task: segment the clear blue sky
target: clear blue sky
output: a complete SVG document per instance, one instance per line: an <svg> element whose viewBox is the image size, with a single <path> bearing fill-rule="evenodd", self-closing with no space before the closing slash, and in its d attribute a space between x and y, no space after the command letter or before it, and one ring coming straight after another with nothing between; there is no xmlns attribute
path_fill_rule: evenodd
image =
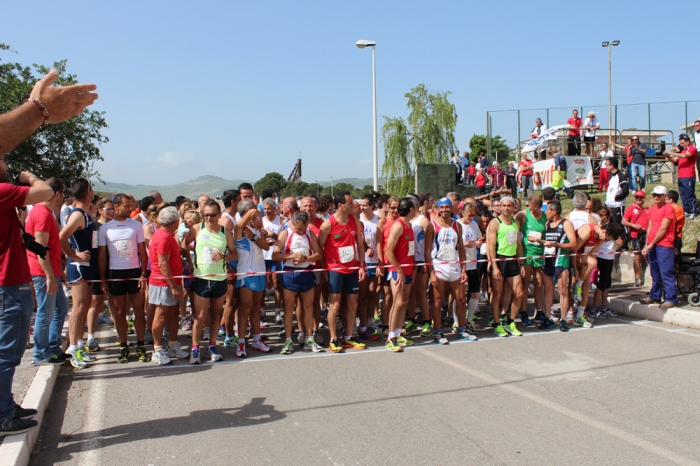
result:
<svg viewBox="0 0 700 466"><path fill-rule="evenodd" d="M97 83L100 97L94 108L106 111L108 143L101 149L106 161L96 166L105 181L167 185L209 174L230 178L256 180L271 170L289 175L301 150L305 180L372 176L372 113L371 50L356 49L357 39L376 40L379 130L384 116L407 116L405 93L421 82L438 91L449 91L459 114L456 133L458 147L466 150L472 133L484 134L486 110L607 104L607 54L600 41L618 39L622 44L613 50L613 98L616 103L646 102L699 99L696 42L700 2L619 1L603 3L495 1L485 2L401 1L361 2L294 1L246 2L123 1L102 2L5 2L0 38L20 54L2 53L1 60L47 64L66 57L69 72L78 75L80 81ZM499 129L512 147L515 142L514 120L503 117ZM646 108L629 109L642 124L646 124ZM523 116L524 135L539 111ZM666 116L663 127L682 124ZM691 109L691 120L700 115L700 106Z"/></svg>

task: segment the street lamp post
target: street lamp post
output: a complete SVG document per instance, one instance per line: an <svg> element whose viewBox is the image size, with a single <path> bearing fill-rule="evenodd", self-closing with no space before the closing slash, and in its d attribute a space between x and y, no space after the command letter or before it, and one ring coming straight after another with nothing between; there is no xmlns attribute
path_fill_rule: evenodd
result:
<svg viewBox="0 0 700 466"><path fill-rule="evenodd" d="M331 183L331 197L334 197L333 186L333 177L330 177Z"/></svg>
<svg viewBox="0 0 700 466"><path fill-rule="evenodd" d="M377 137L377 121L376 98L376 69L375 58L376 42L368 40L360 40L355 44L358 48L362 49L366 47L372 47L373 96L373 174L374 191L378 191L378 160Z"/></svg>
<svg viewBox="0 0 700 466"><path fill-rule="evenodd" d="M617 46L621 43L619 40L607 41L602 42L602 47L608 47L608 76L609 110L609 123L608 125L609 137L608 141L609 145L613 143L612 140L613 135L612 130L612 92L611 69L611 51L613 46Z"/></svg>

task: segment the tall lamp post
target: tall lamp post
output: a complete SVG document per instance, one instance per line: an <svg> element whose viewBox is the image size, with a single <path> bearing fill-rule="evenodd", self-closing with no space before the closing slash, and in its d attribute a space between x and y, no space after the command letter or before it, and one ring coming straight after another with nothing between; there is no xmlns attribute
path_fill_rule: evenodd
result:
<svg viewBox="0 0 700 466"><path fill-rule="evenodd" d="M375 56L376 42L368 40L359 40L356 44L357 47L361 49L368 47L372 47L372 59L373 81L373 150L374 154L373 163L373 186L375 191L378 191L378 160L377 137L377 121L376 98L376 71Z"/></svg>
<svg viewBox="0 0 700 466"><path fill-rule="evenodd" d="M613 143L612 140L613 136L612 123L612 91L611 68L611 53L612 47L617 46L621 43L618 39L613 41L606 41L602 42L602 47L608 47L608 76L609 110L609 122L608 126L609 130L609 139L608 141L609 145Z"/></svg>

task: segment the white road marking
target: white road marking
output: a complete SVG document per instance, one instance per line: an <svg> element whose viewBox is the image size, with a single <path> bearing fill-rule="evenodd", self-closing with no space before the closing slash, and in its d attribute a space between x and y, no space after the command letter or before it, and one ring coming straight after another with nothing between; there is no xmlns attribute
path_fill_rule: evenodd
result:
<svg viewBox="0 0 700 466"><path fill-rule="evenodd" d="M91 433L91 438L85 442L82 442L80 454L77 457L77 464L81 466L96 466L101 464L102 453L101 440L102 430L104 426L105 404L105 395L106 383L104 378L96 378L90 382L90 391L89 400L85 409L83 425L80 433Z"/></svg>

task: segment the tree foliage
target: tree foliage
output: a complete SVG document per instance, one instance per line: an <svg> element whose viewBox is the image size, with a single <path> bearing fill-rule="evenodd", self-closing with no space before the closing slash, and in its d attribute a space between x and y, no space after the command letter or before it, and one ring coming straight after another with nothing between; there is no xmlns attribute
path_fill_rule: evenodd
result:
<svg viewBox="0 0 700 466"><path fill-rule="evenodd" d="M12 179L23 170L28 170L42 178L59 177L69 184L78 177L99 178L99 173L94 170L94 162L103 160L99 146L109 141L107 137L101 134L101 130L108 127L104 117L105 112L87 109L76 117L57 124L52 124L39 129L26 140L5 156L8 166L8 178ZM49 68L35 64L30 67L3 61L0 65L0 113L6 112L23 103L29 96L36 81L49 72ZM77 75L67 74L67 60L62 60L52 64L59 74L55 84L62 86L77 84ZM12 52L8 45L0 44L0 51Z"/></svg>
<svg viewBox="0 0 700 466"><path fill-rule="evenodd" d="M275 172L270 172L253 184L256 193L262 193L262 191L266 189L270 189L279 195L281 192L287 185L286 179L279 173Z"/></svg>
<svg viewBox="0 0 700 466"><path fill-rule="evenodd" d="M474 134L470 140L469 144L471 160L478 161L479 153L482 151L489 156L490 160L495 160L496 151L497 151L499 162L507 161L513 159L510 155L510 149L507 145L505 140L498 135L492 138L491 143L491 154L488 154L487 149L487 141L486 136Z"/></svg>
<svg viewBox="0 0 700 466"><path fill-rule="evenodd" d="M416 164L435 163L446 163L455 148L454 132L457 119L455 106L446 99L451 92L431 92L424 84L420 84L405 95L410 113L406 121L401 117L394 118L386 117L382 130L385 158L382 168L382 172L387 181L387 192L403 196L414 188L414 172Z"/></svg>

